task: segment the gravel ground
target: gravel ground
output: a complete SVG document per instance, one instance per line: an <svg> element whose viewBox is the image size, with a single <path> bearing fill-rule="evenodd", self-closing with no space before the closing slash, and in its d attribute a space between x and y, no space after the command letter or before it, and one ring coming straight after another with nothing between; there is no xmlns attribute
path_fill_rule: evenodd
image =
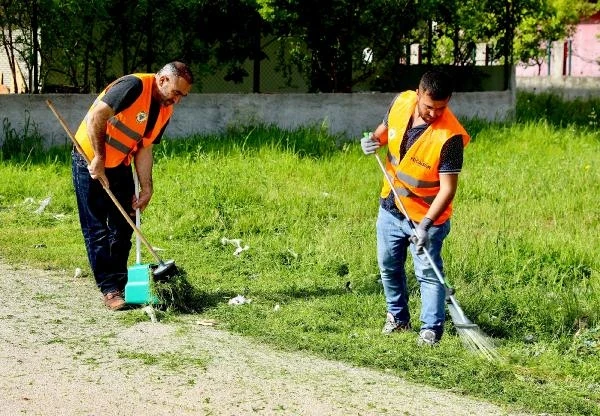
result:
<svg viewBox="0 0 600 416"><path fill-rule="evenodd" d="M0 259L0 291L3 295L0 312L0 415L7 415L273 415L508 415L500 407L443 391L412 384L390 374L312 357L306 354L283 352L236 335L201 324L198 317L188 316L178 323L144 322L128 325L103 306L99 293L89 277L74 277L72 272L45 271L8 265Z"/></svg>

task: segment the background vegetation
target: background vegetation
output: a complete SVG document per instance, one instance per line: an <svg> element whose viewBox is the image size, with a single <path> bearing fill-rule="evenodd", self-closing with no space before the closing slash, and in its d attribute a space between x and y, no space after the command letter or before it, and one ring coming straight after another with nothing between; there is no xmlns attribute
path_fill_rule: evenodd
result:
<svg viewBox="0 0 600 416"><path fill-rule="evenodd" d="M486 399L516 409L557 414L600 414L600 262L597 255L600 221L596 211L600 186L600 137L596 126L599 100L566 104L552 96L519 95L517 122L499 124L470 119L465 125L474 138L468 148L455 206L453 229L444 247L445 270L467 315L496 340L502 361L490 363L464 349L449 321L446 336L438 349L419 349L416 344L416 332L383 336L380 332L386 312L375 256L375 222L381 175L374 160L363 155L355 139L330 136L322 126L288 132L265 126L244 127L218 136L197 136L175 141L164 140L156 150L155 196L144 216L143 229L148 239L185 269L191 289L185 307L219 322L221 326L286 349L301 350L358 365L383 369L415 381ZM69 275L78 267L89 273L71 185L68 149L40 150L34 133L22 137L5 125L5 141L0 153L0 255L4 261L65 270ZM409 278L414 327L418 328L419 294L412 273ZM250 248L235 257L233 245L221 242L223 238L238 239ZM232 308L226 301L240 293L252 302Z"/></svg>
<svg viewBox="0 0 600 416"><path fill-rule="evenodd" d="M504 66L506 84L513 63L519 61L536 66L545 55L548 42L567 38L580 18L590 15L599 9L598 2L585 0L410 0L406 1L326 0L139 0L133 1L111 0L22 0L18 1L0 1L0 42L8 54L14 80L18 58L25 62L30 81L26 92L98 92L118 76L134 72L153 72L169 61L179 58L192 65L197 76L195 92L203 91L202 76L219 72L227 83L237 84L252 75L254 92L260 92L260 62L277 61L276 70L289 85L293 82L294 74L301 75L310 92L350 92L358 84L368 83L368 89L390 91L397 81L388 77L410 61L410 44L421 43L423 63L430 65L474 66L476 42L488 44L488 64ZM461 77L470 79L471 73L467 72ZM11 91L21 92L15 84Z"/></svg>

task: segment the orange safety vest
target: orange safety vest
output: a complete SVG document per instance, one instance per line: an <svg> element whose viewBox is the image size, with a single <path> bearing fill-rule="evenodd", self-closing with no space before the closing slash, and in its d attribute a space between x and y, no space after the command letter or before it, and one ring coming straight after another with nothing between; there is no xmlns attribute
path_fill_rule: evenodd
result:
<svg viewBox="0 0 600 416"><path fill-rule="evenodd" d="M446 108L441 117L428 127L411 147L407 151L402 160L400 160L400 147L409 121L414 112L417 101L417 95L415 91L405 91L398 96L390 109L388 117L388 151L386 165L387 174L393 179L394 187L412 221L421 222L440 189L439 172L440 153L443 146L451 137L461 134L464 148L469 143L470 137L450 109ZM445 222L452 215L452 203L439 216L433 224L439 225ZM387 198L392 190L384 177L381 198Z"/></svg>
<svg viewBox="0 0 600 416"><path fill-rule="evenodd" d="M106 154L105 167L109 168L118 166L122 163L129 166L132 157L139 147L145 147L151 145L170 118L173 111L172 106L161 106L155 125L149 136L144 137L149 115L152 96L152 90L155 78L155 74L132 74L142 81L143 89L140 95L132 105L112 117L107 121L105 143ZM89 160L95 156L87 130L87 120L89 113L114 83L110 83L98 96L88 111L88 115L82 121L76 133L75 137Z"/></svg>

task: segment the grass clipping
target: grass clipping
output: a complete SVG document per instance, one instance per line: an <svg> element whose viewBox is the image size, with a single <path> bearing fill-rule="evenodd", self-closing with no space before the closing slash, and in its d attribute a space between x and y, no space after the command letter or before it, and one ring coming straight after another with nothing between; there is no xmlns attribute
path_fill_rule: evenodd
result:
<svg viewBox="0 0 600 416"><path fill-rule="evenodd" d="M195 312L195 291L193 287L189 282L187 278L187 273L181 267L177 267L178 272L166 281L153 281L152 286L152 291L156 296L158 300L158 305L161 309L186 313Z"/></svg>

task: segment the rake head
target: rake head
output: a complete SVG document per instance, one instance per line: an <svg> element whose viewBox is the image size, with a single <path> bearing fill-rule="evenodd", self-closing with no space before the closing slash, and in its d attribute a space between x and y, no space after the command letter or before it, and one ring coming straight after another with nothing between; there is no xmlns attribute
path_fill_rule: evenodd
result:
<svg viewBox="0 0 600 416"><path fill-rule="evenodd" d="M448 307L454 326L464 346L468 349L491 361L496 361L500 358L491 339L479 328L479 326L471 322L465 315L451 295L447 306Z"/></svg>

